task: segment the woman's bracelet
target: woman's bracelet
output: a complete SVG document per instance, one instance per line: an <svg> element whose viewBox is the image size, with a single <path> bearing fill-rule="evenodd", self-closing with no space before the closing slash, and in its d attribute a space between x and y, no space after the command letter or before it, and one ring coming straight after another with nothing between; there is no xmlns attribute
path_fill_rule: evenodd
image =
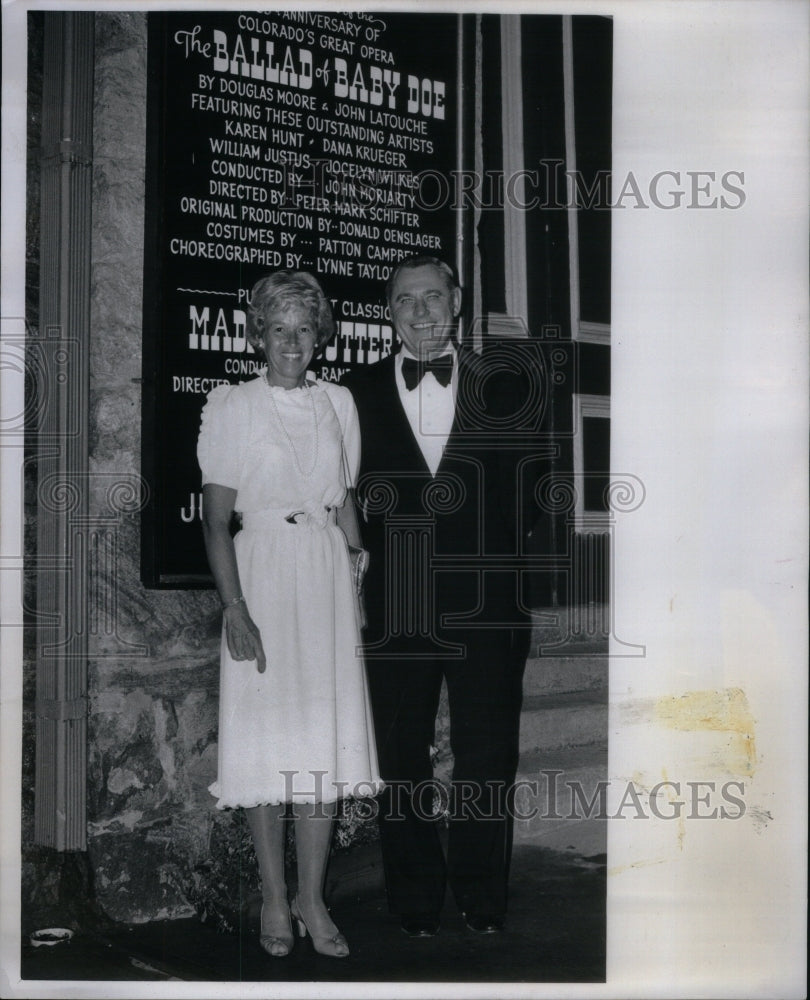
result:
<svg viewBox="0 0 810 1000"><path fill-rule="evenodd" d="M239 596L231 600L226 602L222 602L222 609L225 610L229 608L245 602L244 596L240 594Z"/></svg>

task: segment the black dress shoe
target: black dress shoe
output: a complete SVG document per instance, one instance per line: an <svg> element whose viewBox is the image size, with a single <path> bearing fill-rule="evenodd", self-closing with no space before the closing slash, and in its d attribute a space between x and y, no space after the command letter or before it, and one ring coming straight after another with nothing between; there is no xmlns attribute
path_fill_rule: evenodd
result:
<svg viewBox="0 0 810 1000"><path fill-rule="evenodd" d="M401 917L401 927L404 933L413 938L428 938L436 935L439 929L439 916L429 913L407 915Z"/></svg>
<svg viewBox="0 0 810 1000"><path fill-rule="evenodd" d="M464 918L467 928L476 933L481 934L492 934L499 933L503 930L504 924L504 919L502 915L492 914L468 914L464 913Z"/></svg>

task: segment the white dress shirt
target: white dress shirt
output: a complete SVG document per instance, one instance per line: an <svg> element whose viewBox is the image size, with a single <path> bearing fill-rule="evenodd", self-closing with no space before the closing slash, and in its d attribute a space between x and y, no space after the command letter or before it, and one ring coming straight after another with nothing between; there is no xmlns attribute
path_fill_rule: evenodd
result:
<svg viewBox="0 0 810 1000"><path fill-rule="evenodd" d="M427 372L413 390L407 390L402 373L402 357L416 358L403 345L395 359L395 375L398 392L407 418L430 471L435 476L452 428L458 379L458 359L456 353L450 345L444 353L453 355L454 359L451 378L447 386L442 386L431 372Z"/></svg>

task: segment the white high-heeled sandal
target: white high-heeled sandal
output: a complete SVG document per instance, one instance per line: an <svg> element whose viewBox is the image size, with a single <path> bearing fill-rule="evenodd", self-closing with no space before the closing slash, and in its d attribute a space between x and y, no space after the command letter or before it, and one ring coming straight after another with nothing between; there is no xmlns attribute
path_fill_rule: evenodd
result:
<svg viewBox="0 0 810 1000"><path fill-rule="evenodd" d="M262 905L260 919L260 935L259 942L260 946L266 953L272 957L285 957L289 955L293 949L295 940L292 928L289 907L288 909L287 916L289 931L289 935L280 936L276 935L263 934L262 930L264 906L264 901Z"/></svg>
<svg viewBox="0 0 810 1000"><path fill-rule="evenodd" d="M304 938L309 931L316 952L325 956L337 958L345 958L349 956L350 952L348 944L343 934L338 931L331 937L315 937L309 929L301 914L297 897L291 903L290 910L291 916L296 921L299 937Z"/></svg>

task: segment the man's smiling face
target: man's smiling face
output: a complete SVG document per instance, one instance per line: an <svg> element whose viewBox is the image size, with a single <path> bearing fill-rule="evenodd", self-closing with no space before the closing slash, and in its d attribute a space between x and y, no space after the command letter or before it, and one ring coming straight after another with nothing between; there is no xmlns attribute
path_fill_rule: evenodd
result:
<svg viewBox="0 0 810 1000"><path fill-rule="evenodd" d="M430 263L416 268L404 269L399 273L391 290L389 306L394 327L402 342L416 358L429 358L443 353L456 329L455 321L459 313L461 293L459 288L450 286L444 273Z"/></svg>

